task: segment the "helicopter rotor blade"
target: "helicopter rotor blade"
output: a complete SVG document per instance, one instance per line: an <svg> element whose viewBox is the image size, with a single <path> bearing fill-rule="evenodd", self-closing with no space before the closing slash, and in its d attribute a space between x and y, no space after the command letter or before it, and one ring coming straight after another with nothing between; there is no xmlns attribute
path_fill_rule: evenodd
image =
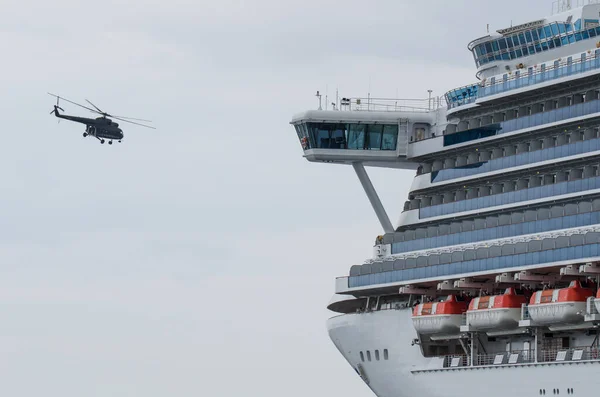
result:
<svg viewBox="0 0 600 397"><path fill-rule="evenodd" d="M154 122L150 120L136 118L123 116L116 116L110 115L110 117L118 118L123 119L127 119L124 121L130 120L146 122L150 123Z"/></svg>
<svg viewBox="0 0 600 397"><path fill-rule="evenodd" d="M48 93L48 94L57 98L57 99L61 99L67 102L75 105L85 109L91 111L95 113L103 114L102 112L98 112L97 110L92 109L88 107L77 103L69 100L63 97L60 97L54 94L50 93Z"/></svg>
<svg viewBox="0 0 600 397"><path fill-rule="evenodd" d="M97 112L104 115L108 115L108 114L104 112L95 105L90 101L86 99L85 100L97 110Z"/></svg>
<svg viewBox="0 0 600 397"><path fill-rule="evenodd" d="M118 120L125 122L126 122L140 126L141 126L152 129L156 129L155 127L146 125L132 121L126 120L125 119L113 116L109 116L111 117Z"/></svg>

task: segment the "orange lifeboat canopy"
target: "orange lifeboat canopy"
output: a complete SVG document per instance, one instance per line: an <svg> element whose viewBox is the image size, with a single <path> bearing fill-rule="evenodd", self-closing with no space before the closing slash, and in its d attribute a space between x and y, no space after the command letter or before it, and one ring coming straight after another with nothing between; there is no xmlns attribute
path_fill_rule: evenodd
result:
<svg viewBox="0 0 600 397"><path fill-rule="evenodd" d="M583 288L578 280L573 280L567 288L550 290L538 291L531 296L530 305L537 305L554 303L575 302L585 302L590 297L594 295L592 290L587 288Z"/></svg>
<svg viewBox="0 0 600 397"><path fill-rule="evenodd" d="M525 296L517 294L514 288L507 288L503 295L489 296L474 298L471 302L468 310L471 311L507 308L521 308L523 304L527 303L527 299Z"/></svg>
<svg viewBox="0 0 600 397"><path fill-rule="evenodd" d="M438 302L433 302L416 305L412 313L414 317L420 316L437 315L461 315L466 312L467 308L466 302L462 301L458 301L455 295L449 295L444 301Z"/></svg>

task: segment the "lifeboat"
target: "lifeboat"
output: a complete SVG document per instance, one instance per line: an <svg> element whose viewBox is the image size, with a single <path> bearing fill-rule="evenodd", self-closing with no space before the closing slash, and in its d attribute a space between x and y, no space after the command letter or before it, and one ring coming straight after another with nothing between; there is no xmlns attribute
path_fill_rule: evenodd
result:
<svg viewBox="0 0 600 397"><path fill-rule="evenodd" d="M455 295L449 295L444 301L419 304L414 308L412 318L414 327L417 332L421 334L450 334L459 332L462 322L462 318L467 309L467 304L463 301L458 301Z"/></svg>
<svg viewBox="0 0 600 397"><path fill-rule="evenodd" d="M582 322L584 319L586 308L586 302L589 297L593 296L593 290L582 287L579 281L572 281L568 288L538 291L531 297L529 306L528 306L531 319L537 324L541 324L545 325L562 323L565 324L572 324Z"/></svg>
<svg viewBox="0 0 600 397"><path fill-rule="evenodd" d="M514 288L508 288L503 295L489 296L474 298L470 304L467 313L467 323L471 329L478 330L484 330L495 329L504 330L516 328L518 327L521 316L522 305L527 303L527 298L522 295L517 295Z"/></svg>

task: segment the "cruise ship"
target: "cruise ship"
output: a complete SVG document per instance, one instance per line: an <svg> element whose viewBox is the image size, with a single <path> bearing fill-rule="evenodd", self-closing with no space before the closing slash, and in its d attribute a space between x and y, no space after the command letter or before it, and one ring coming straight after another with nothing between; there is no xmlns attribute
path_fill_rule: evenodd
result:
<svg viewBox="0 0 600 397"><path fill-rule="evenodd" d="M292 120L304 157L311 162L349 165L354 170L382 227L382 234L374 238L373 258L350 264L348 274L335 280L335 294L327 308L336 314L327 321L328 332L337 349L375 395L382 397L485 397L569 395L589 396L600 390L600 291L600 4L597 0L574 4L565 0L556 3L551 16L498 30L467 44L476 62L476 83L452 90L438 98L430 96L422 102L370 98L339 98L332 109L309 110L294 116ZM366 172L367 167L385 167L416 172L402 214L394 226Z"/></svg>

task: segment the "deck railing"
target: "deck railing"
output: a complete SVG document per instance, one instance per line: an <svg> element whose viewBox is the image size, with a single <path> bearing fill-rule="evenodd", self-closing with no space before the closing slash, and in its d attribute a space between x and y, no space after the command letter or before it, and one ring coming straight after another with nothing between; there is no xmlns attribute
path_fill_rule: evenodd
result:
<svg viewBox="0 0 600 397"><path fill-rule="evenodd" d="M586 346L567 349L560 349L540 350L536 361L535 350L523 350L482 354L476 355L473 365L474 367L485 366L512 365L536 363L551 363L587 361L600 361L598 348ZM444 368L449 368L466 367L471 366L470 355L450 355L442 357Z"/></svg>
<svg viewBox="0 0 600 397"><path fill-rule="evenodd" d="M357 97L355 98L343 98L339 101L339 105L335 105L333 110L348 111L360 111L383 112L428 112L437 109L442 106L443 100L441 97L433 97L429 99L406 99L384 98L375 98L371 97L363 98Z"/></svg>
<svg viewBox="0 0 600 397"><path fill-rule="evenodd" d="M540 83L555 80L560 78L584 73L593 70L600 69L600 48L596 50L581 54L580 58L571 58L561 59L557 61L552 65L545 67L535 65L531 66L527 66L514 72L507 73L499 78L495 77L486 80L482 80L480 83L458 88L450 91L445 95L448 107L450 109L475 102L479 98L502 93L516 89L531 86Z"/></svg>

